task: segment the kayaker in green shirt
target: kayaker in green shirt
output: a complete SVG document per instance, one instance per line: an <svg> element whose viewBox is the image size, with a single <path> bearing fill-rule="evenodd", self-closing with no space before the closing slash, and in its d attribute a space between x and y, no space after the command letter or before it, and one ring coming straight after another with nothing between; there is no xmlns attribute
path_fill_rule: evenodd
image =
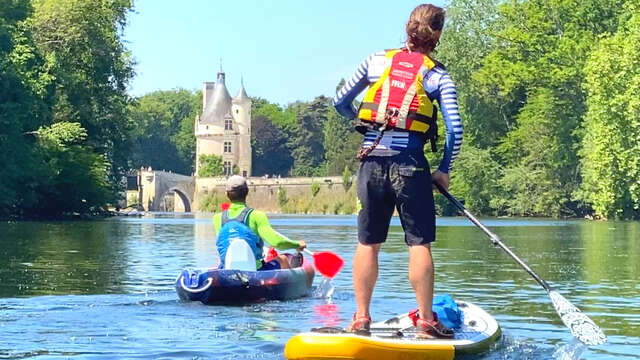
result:
<svg viewBox="0 0 640 360"><path fill-rule="evenodd" d="M228 210L215 214L213 218L214 227L217 235L216 243L220 257L220 268L224 268L224 261L231 237L229 233L234 233L233 238L240 237L246 241L252 249L256 259L256 269L263 270L288 269L290 265L287 256L282 254L267 263L263 259L263 246L265 242L278 250L296 249L301 252L307 245L304 241L294 241L280 234L272 228L265 213L246 206L246 198L249 190L245 177L234 175L229 178L225 187L227 196L231 202Z"/></svg>

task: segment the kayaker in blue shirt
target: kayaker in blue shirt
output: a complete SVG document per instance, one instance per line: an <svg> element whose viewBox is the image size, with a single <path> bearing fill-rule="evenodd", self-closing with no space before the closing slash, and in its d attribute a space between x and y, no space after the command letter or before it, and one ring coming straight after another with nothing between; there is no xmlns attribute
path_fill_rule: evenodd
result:
<svg viewBox="0 0 640 360"><path fill-rule="evenodd" d="M246 206L246 199L249 190L245 177L234 175L229 178L225 186L227 196L231 202L229 209L213 216L214 227L217 235L217 246L220 258L220 266L224 267L224 261L230 240L228 231L233 225L233 232L241 233L241 237L247 242L254 252L257 270L273 270L290 268L290 264L286 255L282 254L266 263L263 259L263 246L265 242L279 250L296 249L301 252L307 245L304 241L294 241L280 234L272 228L265 213Z"/></svg>
<svg viewBox="0 0 640 360"><path fill-rule="evenodd" d="M361 205L358 217L358 244L353 261L353 280L357 309L347 330L354 332L368 332L370 327L370 302L378 274L378 255L381 245L386 239L392 213L397 209L409 249L409 280L415 292L420 316L416 319L417 338L452 338L454 332L443 325L431 311L434 286L434 269L430 245L435 239L435 210L431 181L436 181L446 189L449 187L449 171L462 143L462 125L458 111L456 89L444 66L431 58L431 54L438 43L444 23L444 9L430 4L421 4L413 10L406 26L407 40L406 47L374 53L360 64L355 73L336 95L334 105L340 114L349 118L359 118L360 124L355 128L364 134L364 140L358 157L361 159L357 182L358 199ZM434 152L437 116L433 103L436 99L443 114L446 131L444 155L437 170L431 174L423 149L428 139ZM358 94L368 88L358 110L352 104Z"/></svg>

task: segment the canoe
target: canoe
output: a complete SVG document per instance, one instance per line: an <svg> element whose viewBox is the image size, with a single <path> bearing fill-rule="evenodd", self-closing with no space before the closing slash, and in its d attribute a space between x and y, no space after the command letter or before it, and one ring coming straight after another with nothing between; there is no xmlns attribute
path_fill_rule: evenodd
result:
<svg viewBox="0 0 640 360"><path fill-rule="evenodd" d="M220 303L233 304L249 303L270 300L287 300L302 297L307 295L311 287L315 273L314 268L306 258L298 268L258 271L249 271L221 269L207 269L183 270L177 278L174 286L181 300L200 301L205 304L216 304Z"/></svg>
<svg viewBox="0 0 640 360"><path fill-rule="evenodd" d="M288 341L285 347L285 357L290 360L311 359L315 360L334 359L356 359L360 360L377 359L413 359L446 360L453 359L457 356L480 353L486 350L499 339L501 332L499 325L493 317L479 307L468 302L456 301L464 315L464 324L456 330L454 339L416 339L412 321L407 313L399 315L388 320L371 324L371 336L347 333L337 328L320 328L304 333L297 334Z"/></svg>

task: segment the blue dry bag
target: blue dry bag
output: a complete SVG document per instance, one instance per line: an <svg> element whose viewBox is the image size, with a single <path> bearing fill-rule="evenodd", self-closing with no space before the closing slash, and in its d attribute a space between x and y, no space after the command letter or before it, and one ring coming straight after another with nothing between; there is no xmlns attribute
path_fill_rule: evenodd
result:
<svg viewBox="0 0 640 360"><path fill-rule="evenodd" d="M463 314L451 295L445 294L441 295L434 296L433 301L432 311L436 313L440 322L442 322L446 326L452 329L457 329L463 324L464 320Z"/></svg>

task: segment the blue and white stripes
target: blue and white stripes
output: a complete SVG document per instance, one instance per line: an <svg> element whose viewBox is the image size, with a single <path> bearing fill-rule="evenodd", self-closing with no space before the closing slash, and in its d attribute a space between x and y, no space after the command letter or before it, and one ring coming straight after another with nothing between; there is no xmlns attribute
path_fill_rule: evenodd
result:
<svg viewBox="0 0 640 360"><path fill-rule="evenodd" d="M440 105L441 112L442 112L446 130L445 135L446 138L444 155L439 167L440 171L445 172L449 172L455 159L459 154L462 143L463 135L463 127L459 112L456 88L450 76L442 66L436 66L426 77L425 82L428 82L431 75L439 78L437 91L429 93L429 97L437 99ZM425 83L425 90L427 88Z"/></svg>
<svg viewBox="0 0 640 360"><path fill-rule="evenodd" d="M423 84L426 92L430 99L438 101L444 119L446 136L443 158L439 166L439 170L445 173L449 172L455 159L458 155L462 144L463 128L459 112L455 84L443 66L439 64L425 74ZM373 54L366 58L358 67L353 75L337 93L333 101L338 112L348 118L356 118L357 110L353 104L354 99L371 84L378 80L385 68L389 64L384 51ZM419 135L412 133L387 131L374 151L388 149L401 151L405 149L414 148L418 142ZM369 147L378 132L371 130L364 137L363 147Z"/></svg>
<svg viewBox="0 0 640 360"><path fill-rule="evenodd" d="M358 67L353 75L337 93L333 100L334 105L339 113L348 118L355 118L357 114L357 110L353 102L356 96L365 89L371 82L368 76L369 65L372 59L377 54L374 54L365 59Z"/></svg>

